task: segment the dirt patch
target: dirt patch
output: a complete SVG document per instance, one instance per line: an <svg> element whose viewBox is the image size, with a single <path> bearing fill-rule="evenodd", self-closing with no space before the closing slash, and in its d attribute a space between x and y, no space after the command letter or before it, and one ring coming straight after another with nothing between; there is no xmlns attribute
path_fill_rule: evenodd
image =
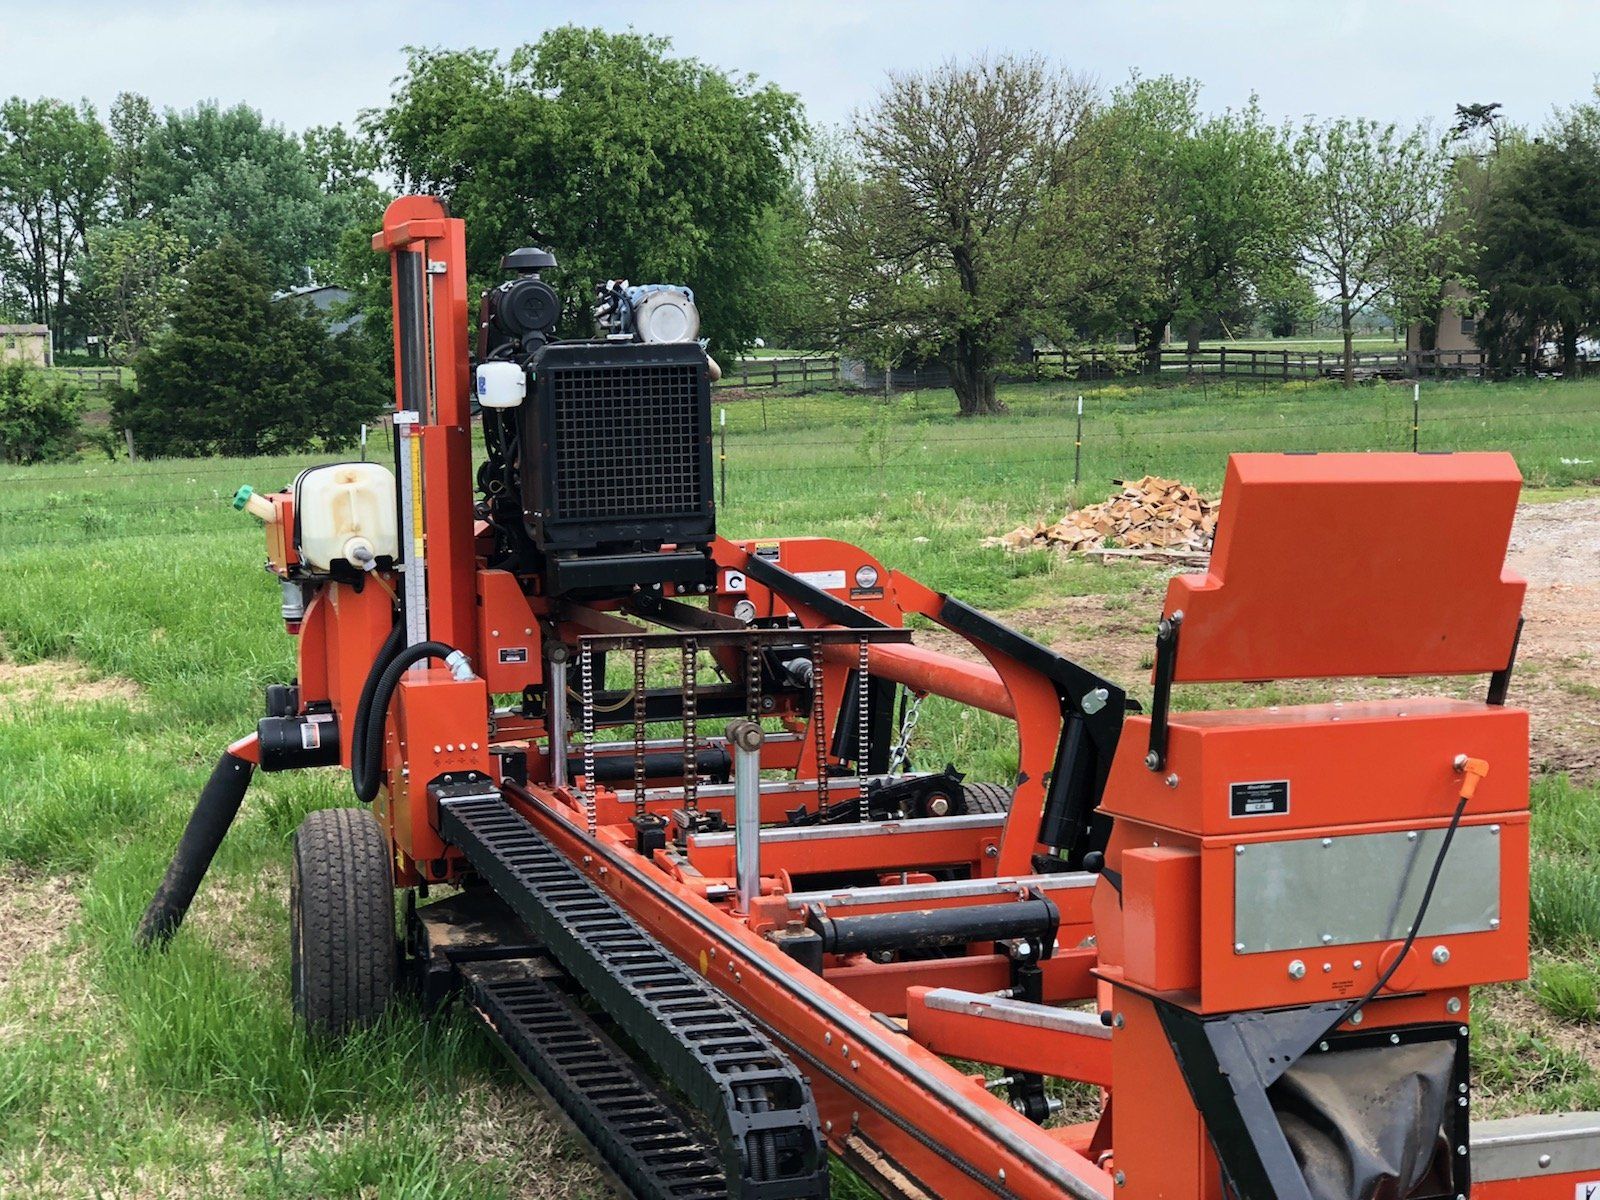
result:
<svg viewBox="0 0 1600 1200"><path fill-rule="evenodd" d="M1528 579L1524 629L1510 701L1530 711L1533 767L1538 771L1567 773L1586 785L1600 780L1600 554L1600 496L1519 507L1507 564ZM1170 568L1122 563L1105 570L1139 571L1148 578L1134 591L1108 583L1107 594L1063 597L1049 605L1006 612L1005 621L1128 689L1135 697L1148 694L1154 627ZM1334 693L1347 700L1418 694L1479 695L1483 685L1478 678L1294 683L1277 686L1273 703L1309 702ZM936 628L917 633L918 643L970 659L981 658L963 638ZM1251 704L1251 688L1241 688L1237 703Z"/></svg>
<svg viewBox="0 0 1600 1200"><path fill-rule="evenodd" d="M19 663L7 660L0 650L0 713L44 699L60 705L77 705L109 700L135 702L141 694L137 684L125 678L97 676L83 665L69 660L47 660L31 663Z"/></svg>
<svg viewBox="0 0 1600 1200"><path fill-rule="evenodd" d="M12 865L0 864L0 929L6 932L0 940L0 989L20 984L28 972L25 963L51 955L63 948L69 928L79 916L80 906L71 881L65 877L26 873Z"/></svg>

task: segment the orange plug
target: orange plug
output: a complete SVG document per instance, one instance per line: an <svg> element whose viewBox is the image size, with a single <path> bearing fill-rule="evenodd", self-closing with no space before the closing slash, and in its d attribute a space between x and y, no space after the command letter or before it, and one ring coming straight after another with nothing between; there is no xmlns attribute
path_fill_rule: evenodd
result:
<svg viewBox="0 0 1600 1200"><path fill-rule="evenodd" d="M1460 792L1461 798L1465 801L1470 801L1479 783L1489 773L1489 764L1484 760L1469 757L1463 754L1456 757L1454 764L1456 771L1464 776Z"/></svg>

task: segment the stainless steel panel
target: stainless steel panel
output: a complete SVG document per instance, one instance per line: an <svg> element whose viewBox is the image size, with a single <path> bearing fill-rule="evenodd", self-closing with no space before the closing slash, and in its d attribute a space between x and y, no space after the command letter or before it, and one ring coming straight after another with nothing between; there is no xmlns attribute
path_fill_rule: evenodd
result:
<svg viewBox="0 0 1600 1200"><path fill-rule="evenodd" d="M1444 829L1426 830L1241 844L1235 848L1235 948L1243 954L1402 939L1407 936L1444 836ZM1498 927L1500 915L1500 839L1498 825L1459 828L1452 844L1422 930L1422 937L1487 931Z"/></svg>
<svg viewBox="0 0 1600 1200"><path fill-rule="evenodd" d="M1471 1138L1471 1160L1474 1183L1521 1179L1532 1180L1582 1172L1593 1173L1594 1196L1600 1197L1600 1113L1587 1112L1549 1116L1532 1116L1473 1123Z"/></svg>

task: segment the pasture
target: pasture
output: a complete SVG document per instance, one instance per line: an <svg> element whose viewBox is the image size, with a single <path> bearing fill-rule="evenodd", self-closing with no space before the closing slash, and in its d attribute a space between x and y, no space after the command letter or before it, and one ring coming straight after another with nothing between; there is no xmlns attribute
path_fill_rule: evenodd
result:
<svg viewBox="0 0 1600 1200"><path fill-rule="evenodd" d="M610 1194L568 1138L524 1092L459 1013L426 1023L408 1011L333 1051L315 1051L291 1025L287 981L288 836L308 810L350 802L344 776L326 771L259 777L182 934L164 957L135 953L129 935L219 748L254 725L263 687L294 673L257 527L226 504L238 484L273 489L320 458L75 463L0 472L0 928L0 1193L43 1196L598 1197ZM1087 393L1076 486L1076 389L1042 383L1004 388L1010 416L962 422L947 391L894 396L718 394L727 415L726 499L718 523L733 536L823 534L857 542L894 566L985 608L1147 695L1150 652L1166 569L984 548L983 538L1105 496L1116 480L1154 473L1216 490L1229 450L1409 450L1413 437L1410 387L1101 388ZM1423 450L1512 449L1531 487L1513 556L1530 578L1529 626L1511 699L1533 710L1535 735L1534 982L1491 990L1474 1010L1479 1115L1600 1108L1600 732L1593 675L1600 646L1600 384L1424 385L1418 443ZM999 725L930 703L917 735L923 762L954 761L975 778L1005 779L1010 749ZM1192 706L1393 690L1393 684L1182 689L1179 702ZM1476 693L1478 680L1424 685Z"/></svg>

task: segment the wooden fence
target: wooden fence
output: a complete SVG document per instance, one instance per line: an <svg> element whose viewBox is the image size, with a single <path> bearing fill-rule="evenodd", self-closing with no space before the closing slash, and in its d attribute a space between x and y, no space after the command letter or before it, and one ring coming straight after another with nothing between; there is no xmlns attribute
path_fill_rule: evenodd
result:
<svg viewBox="0 0 1600 1200"><path fill-rule="evenodd" d="M1288 381L1339 378L1345 374L1345 357L1341 351L1278 350L1242 347L1206 347L1192 353L1185 348L1163 348L1160 354L1160 375L1171 378L1206 377ZM1483 377L1487 358L1482 350L1421 351L1398 348L1392 351L1357 351L1352 354L1352 366L1356 378ZM1052 368L1079 380L1148 373L1148 358L1134 351L1090 348L1082 350L1034 350L1033 362L1036 375Z"/></svg>
<svg viewBox="0 0 1600 1200"><path fill-rule="evenodd" d="M716 386L747 388L774 387L783 384L812 384L837 386L840 382L840 364L838 358L829 356L808 357L777 357L739 360L724 367L723 374Z"/></svg>
<svg viewBox="0 0 1600 1200"><path fill-rule="evenodd" d="M76 381L81 390L88 392L102 392L121 381L122 375L121 368L110 366L105 367L87 366L59 366L51 369L55 375L70 377Z"/></svg>

